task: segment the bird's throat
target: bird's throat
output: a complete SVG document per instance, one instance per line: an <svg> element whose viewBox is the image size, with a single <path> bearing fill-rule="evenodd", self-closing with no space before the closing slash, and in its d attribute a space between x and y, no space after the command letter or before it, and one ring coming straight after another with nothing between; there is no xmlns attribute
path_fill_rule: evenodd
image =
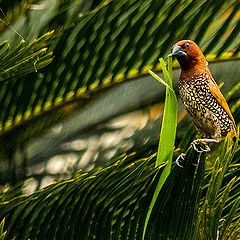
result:
<svg viewBox="0 0 240 240"><path fill-rule="evenodd" d="M182 57L177 59L179 63L182 70L184 71L188 71L193 68L197 65L197 62L194 60L188 57Z"/></svg>
<svg viewBox="0 0 240 240"><path fill-rule="evenodd" d="M182 71L181 72L181 78L187 79L193 77L194 77L204 72L208 72L211 76L207 63L207 62L205 59L201 61L201 60L197 58L198 59L194 59L187 57L185 58L181 58L177 59L180 65Z"/></svg>
<svg viewBox="0 0 240 240"><path fill-rule="evenodd" d="M189 80L196 77L205 72L209 74L210 76L211 74L209 68L205 65L201 66L203 65L194 65L196 66L192 66L192 67L185 70L186 69L182 69L180 77L180 79L185 79L186 82L189 78Z"/></svg>

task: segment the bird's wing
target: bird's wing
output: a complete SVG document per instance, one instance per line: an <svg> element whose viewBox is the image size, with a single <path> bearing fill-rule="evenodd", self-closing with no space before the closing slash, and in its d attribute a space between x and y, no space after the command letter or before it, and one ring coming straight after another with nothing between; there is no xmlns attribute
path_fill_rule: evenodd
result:
<svg viewBox="0 0 240 240"><path fill-rule="evenodd" d="M214 80L213 77L208 83L210 91L214 97L215 97L218 102L223 108L226 111L230 118L233 122L235 125L235 122L230 110L230 109L224 97L220 91L218 86Z"/></svg>

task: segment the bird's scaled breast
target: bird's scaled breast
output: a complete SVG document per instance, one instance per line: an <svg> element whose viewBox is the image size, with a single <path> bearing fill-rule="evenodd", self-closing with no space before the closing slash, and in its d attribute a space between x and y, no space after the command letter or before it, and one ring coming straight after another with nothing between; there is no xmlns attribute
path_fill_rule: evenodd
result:
<svg viewBox="0 0 240 240"><path fill-rule="evenodd" d="M179 80L179 92L181 99L185 106L188 112L192 118L197 128L210 135L213 135L217 127L221 131L221 135L225 135L234 128L234 124L230 118L228 114L212 94L209 87L208 82L211 80L209 76L204 76L206 75L202 74L201 75L190 78L187 81Z"/></svg>
<svg viewBox="0 0 240 240"><path fill-rule="evenodd" d="M211 95L207 82L200 77L198 78L191 78L187 81L179 81L179 93L182 100L184 104L187 108L199 109L200 106L204 107L202 106L208 105L207 102L211 103L210 102Z"/></svg>

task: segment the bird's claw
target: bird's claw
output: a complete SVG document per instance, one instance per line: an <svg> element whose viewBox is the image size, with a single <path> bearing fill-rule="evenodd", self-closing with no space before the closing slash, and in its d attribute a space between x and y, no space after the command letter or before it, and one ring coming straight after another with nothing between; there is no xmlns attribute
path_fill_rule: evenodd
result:
<svg viewBox="0 0 240 240"><path fill-rule="evenodd" d="M185 157L184 159L185 155L186 154L182 153L177 157L176 162L177 166L180 166L178 167L183 168L183 162L185 161Z"/></svg>
<svg viewBox="0 0 240 240"><path fill-rule="evenodd" d="M211 150L208 144L209 143L217 143L220 141L213 139L198 139L196 140L195 140L191 143L195 151L200 152L198 153L207 152L211 151Z"/></svg>
<svg viewBox="0 0 240 240"><path fill-rule="evenodd" d="M200 140L202 139L199 139L195 140L191 143L195 151L200 153L205 152L209 152L211 150L209 146L208 146L206 142L202 141Z"/></svg>

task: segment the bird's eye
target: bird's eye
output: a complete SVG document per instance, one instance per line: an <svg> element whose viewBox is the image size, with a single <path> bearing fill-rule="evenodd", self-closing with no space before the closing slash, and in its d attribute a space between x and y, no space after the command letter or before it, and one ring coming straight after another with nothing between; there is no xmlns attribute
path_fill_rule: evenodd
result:
<svg viewBox="0 0 240 240"><path fill-rule="evenodd" d="M185 44L186 49L187 48L191 47L190 46L190 45L187 41Z"/></svg>

